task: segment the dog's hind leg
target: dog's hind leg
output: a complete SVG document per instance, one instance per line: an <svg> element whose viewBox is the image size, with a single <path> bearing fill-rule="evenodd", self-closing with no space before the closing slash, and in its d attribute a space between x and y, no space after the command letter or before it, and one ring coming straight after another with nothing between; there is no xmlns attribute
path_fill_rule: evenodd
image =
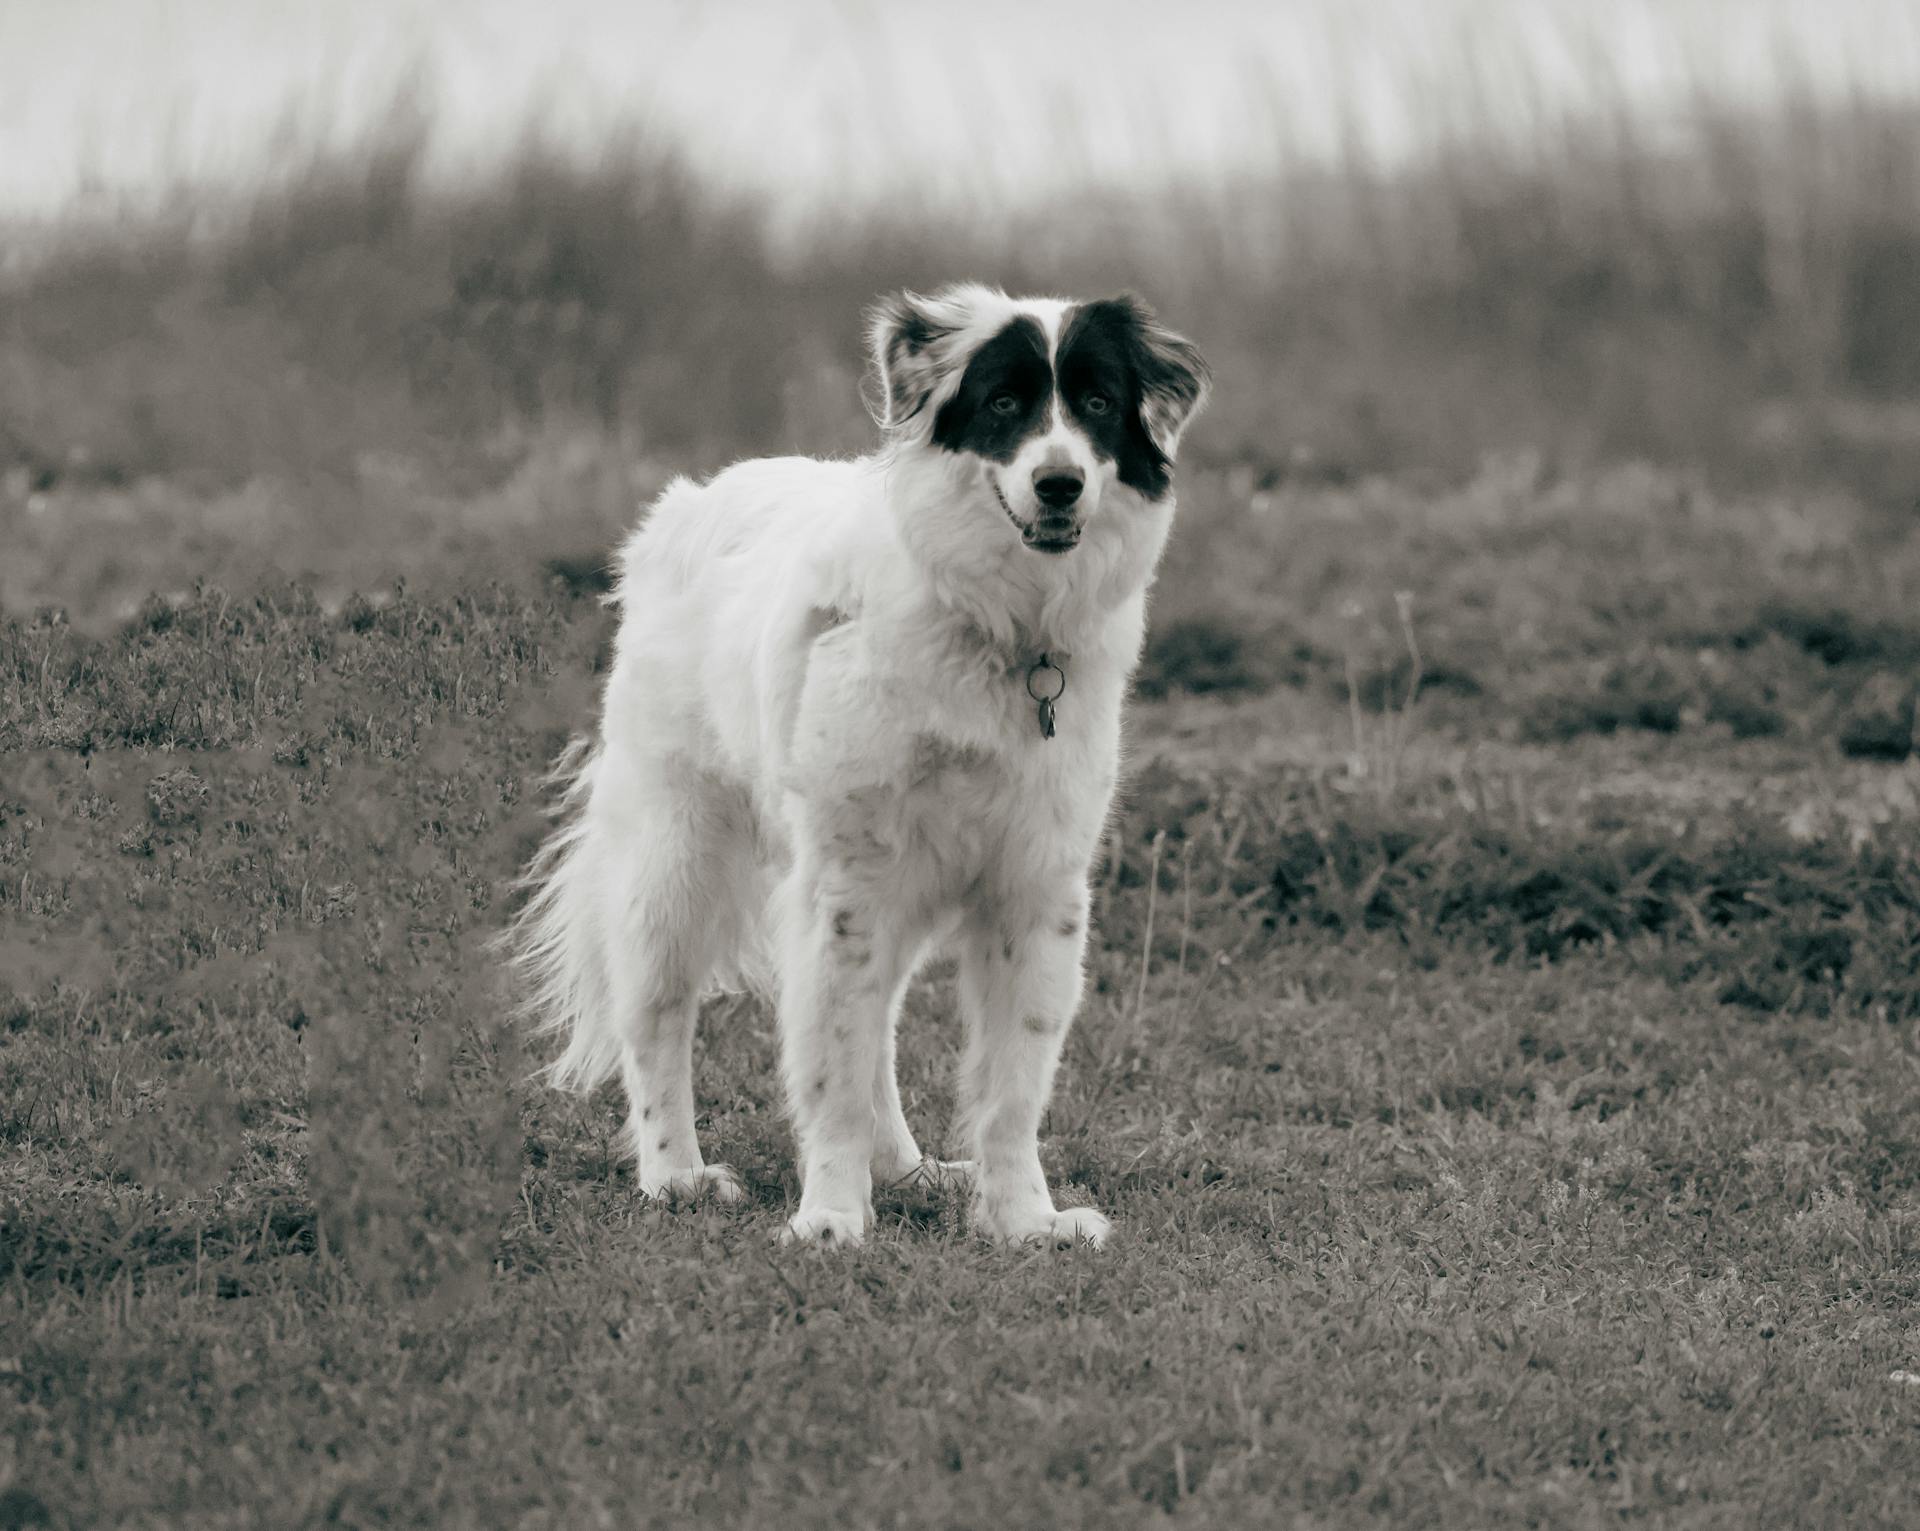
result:
<svg viewBox="0 0 1920 1531"><path fill-rule="evenodd" d="M627 1135L635 1156L638 1185L649 1196L673 1199L709 1192L721 1201L736 1201L745 1195L730 1167L705 1164L697 1141L691 1075L691 1051L697 1008L695 1000L660 997L636 1004L633 1037L622 1054L621 1072L629 1103Z"/></svg>
<svg viewBox="0 0 1920 1531"><path fill-rule="evenodd" d="M728 1202L744 1194L729 1168L705 1165L696 1137L691 1057L700 996L724 944L737 933L736 886L747 828L732 790L691 766L668 763L663 773L668 791L657 795L629 791L607 808L602 825L615 831L602 848L608 886L607 997L611 1016L620 1033L619 1069L628 1099L627 1129L640 1187L648 1196L675 1197L707 1193Z"/></svg>

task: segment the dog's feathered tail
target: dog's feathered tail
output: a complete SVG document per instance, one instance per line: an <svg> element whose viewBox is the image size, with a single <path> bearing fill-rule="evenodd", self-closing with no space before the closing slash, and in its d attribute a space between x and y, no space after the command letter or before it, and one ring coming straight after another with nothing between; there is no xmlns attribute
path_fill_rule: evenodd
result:
<svg viewBox="0 0 1920 1531"><path fill-rule="evenodd" d="M618 1034L612 1020L600 906L605 897L589 838L591 822L586 810L600 756L591 737L575 737L541 783L557 793L551 812L557 823L513 887L528 896L512 922L496 941L495 951L515 970L520 994L515 1015L544 1034L563 1034L566 1040L562 1054L540 1072L556 1087L588 1091L617 1071L620 1059Z"/></svg>

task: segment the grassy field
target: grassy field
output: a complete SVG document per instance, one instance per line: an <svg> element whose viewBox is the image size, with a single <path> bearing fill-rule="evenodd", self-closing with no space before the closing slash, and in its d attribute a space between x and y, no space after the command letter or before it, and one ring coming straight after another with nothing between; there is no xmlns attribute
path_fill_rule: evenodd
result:
<svg viewBox="0 0 1920 1531"><path fill-rule="evenodd" d="M943 1197L889 1199L867 1248L827 1256L774 1242L796 1190L767 1013L735 1001L708 1010L697 1072L703 1138L751 1190L742 1210L648 1205L616 1152L616 1103L555 1097L532 1084L481 947L542 824L537 773L588 710L608 628L588 563L478 583L472 567L338 601L267 581L158 599L94 634L47 613L0 629L0 1266L0 1524L937 1526L1195 1524L1909 1525L1919 1484L1920 1336L1920 765L1913 756L1920 539L1912 525L1846 518L1821 497L1721 500L1683 476L1635 470L1564 480L1512 465L1458 486L1259 487L1242 471L1194 474L1141 684L1134 783L1099 873L1094 980L1044 1136L1051 1173L1117 1218L1108 1250L1047 1254L979 1245ZM914 997L901 1057L907 1110L930 1143L944 1136L955 1025L943 974Z"/></svg>
<svg viewBox="0 0 1920 1531"><path fill-rule="evenodd" d="M1920 1519L1920 446L1920 153L1912 112L1859 100L1653 131L1627 114L1509 152L1441 144L1430 163L1081 199L960 226L909 207L788 250L649 144L583 164L540 152L477 186L428 188L411 118L362 153L316 159L248 197L62 231L0 275L0 1525L1018 1526L1237 1525L1911 1525ZM1221 386L1184 452L1180 512L1139 681L1131 784L1097 871L1092 981L1043 1138L1051 1175L1117 1219L1109 1249L1055 1254L983 1246L939 1193L891 1198L866 1248L827 1255L774 1242L797 1191L764 1010L715 1003L697 1060L702 1140L750 1189L741 1209L649 1205L618 1156L616 1103L543 1091L484 949L543 825L540 773L591 711L607 641L605 549L664 479L745 453L863 450L858 310L881 289L966 275L1047 291L1139 287L1208 351ZM955 1032L947 974L911 998L902 1092L923 1143L946 1136Z"/></svg>

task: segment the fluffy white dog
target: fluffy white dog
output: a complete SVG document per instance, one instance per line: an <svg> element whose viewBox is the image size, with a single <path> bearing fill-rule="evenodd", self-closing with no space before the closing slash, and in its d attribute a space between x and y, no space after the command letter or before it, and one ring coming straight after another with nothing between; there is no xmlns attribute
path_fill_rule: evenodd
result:
<svg viewBox="0 0 1920 1531"><path fill-rule="evenodd" d="M1175 512L1170 470L1181 434L1209 388L1201 356L1130 296L1092 303L1022 299L969 284L881 303L870 324L885 446L858 461L748 460L702 484L674 481L622 551L615 597L622 613L598 741L577 741L562 764L564 819L529 871L530 897L509 938L541 1020L567 1037L553 1077L583 1089L620 1074L641 1187L650 1194L743 1194L729 1169L705 1163L696 1139L690 1056L702 992L742 983L775 994L803 1191L787 1237L857 1244L871 1220L872 1185L930 1173L971 1179L974 1227L999 1240L1103 1240L1109 1222L1093 1209L1055 1209L1038 1157L1037 1130L1082 986L1090 867L1116 785L1124 692L1143 640L1146 594ZM970 1161L925 1162L900 1105L894 1066L894 1025L910 977L935 950L956 955L966 1040L958 1091Z"/></svg>

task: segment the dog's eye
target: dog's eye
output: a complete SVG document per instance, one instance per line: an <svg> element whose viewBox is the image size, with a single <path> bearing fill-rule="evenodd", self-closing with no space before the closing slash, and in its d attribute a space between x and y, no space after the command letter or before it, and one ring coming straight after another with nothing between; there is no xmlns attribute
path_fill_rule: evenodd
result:
<svg viewBox="0 0 1920 1531"><path fill-rule="evenodd" d="M1085 411L1092 415L1103 415L1108 412L1111 407L1111 401L1106 395L1097 392L1089 393L1083 397L1082 406Z"/></svg>
<svg viewBox="0 0 1920 1531"><path fill-rule="evenodd" d="M994 413L1005 416L1015 414L1020 406L1018 398L1010 392L1001 392L993 396L989 402L989 407Z"/></svg>

